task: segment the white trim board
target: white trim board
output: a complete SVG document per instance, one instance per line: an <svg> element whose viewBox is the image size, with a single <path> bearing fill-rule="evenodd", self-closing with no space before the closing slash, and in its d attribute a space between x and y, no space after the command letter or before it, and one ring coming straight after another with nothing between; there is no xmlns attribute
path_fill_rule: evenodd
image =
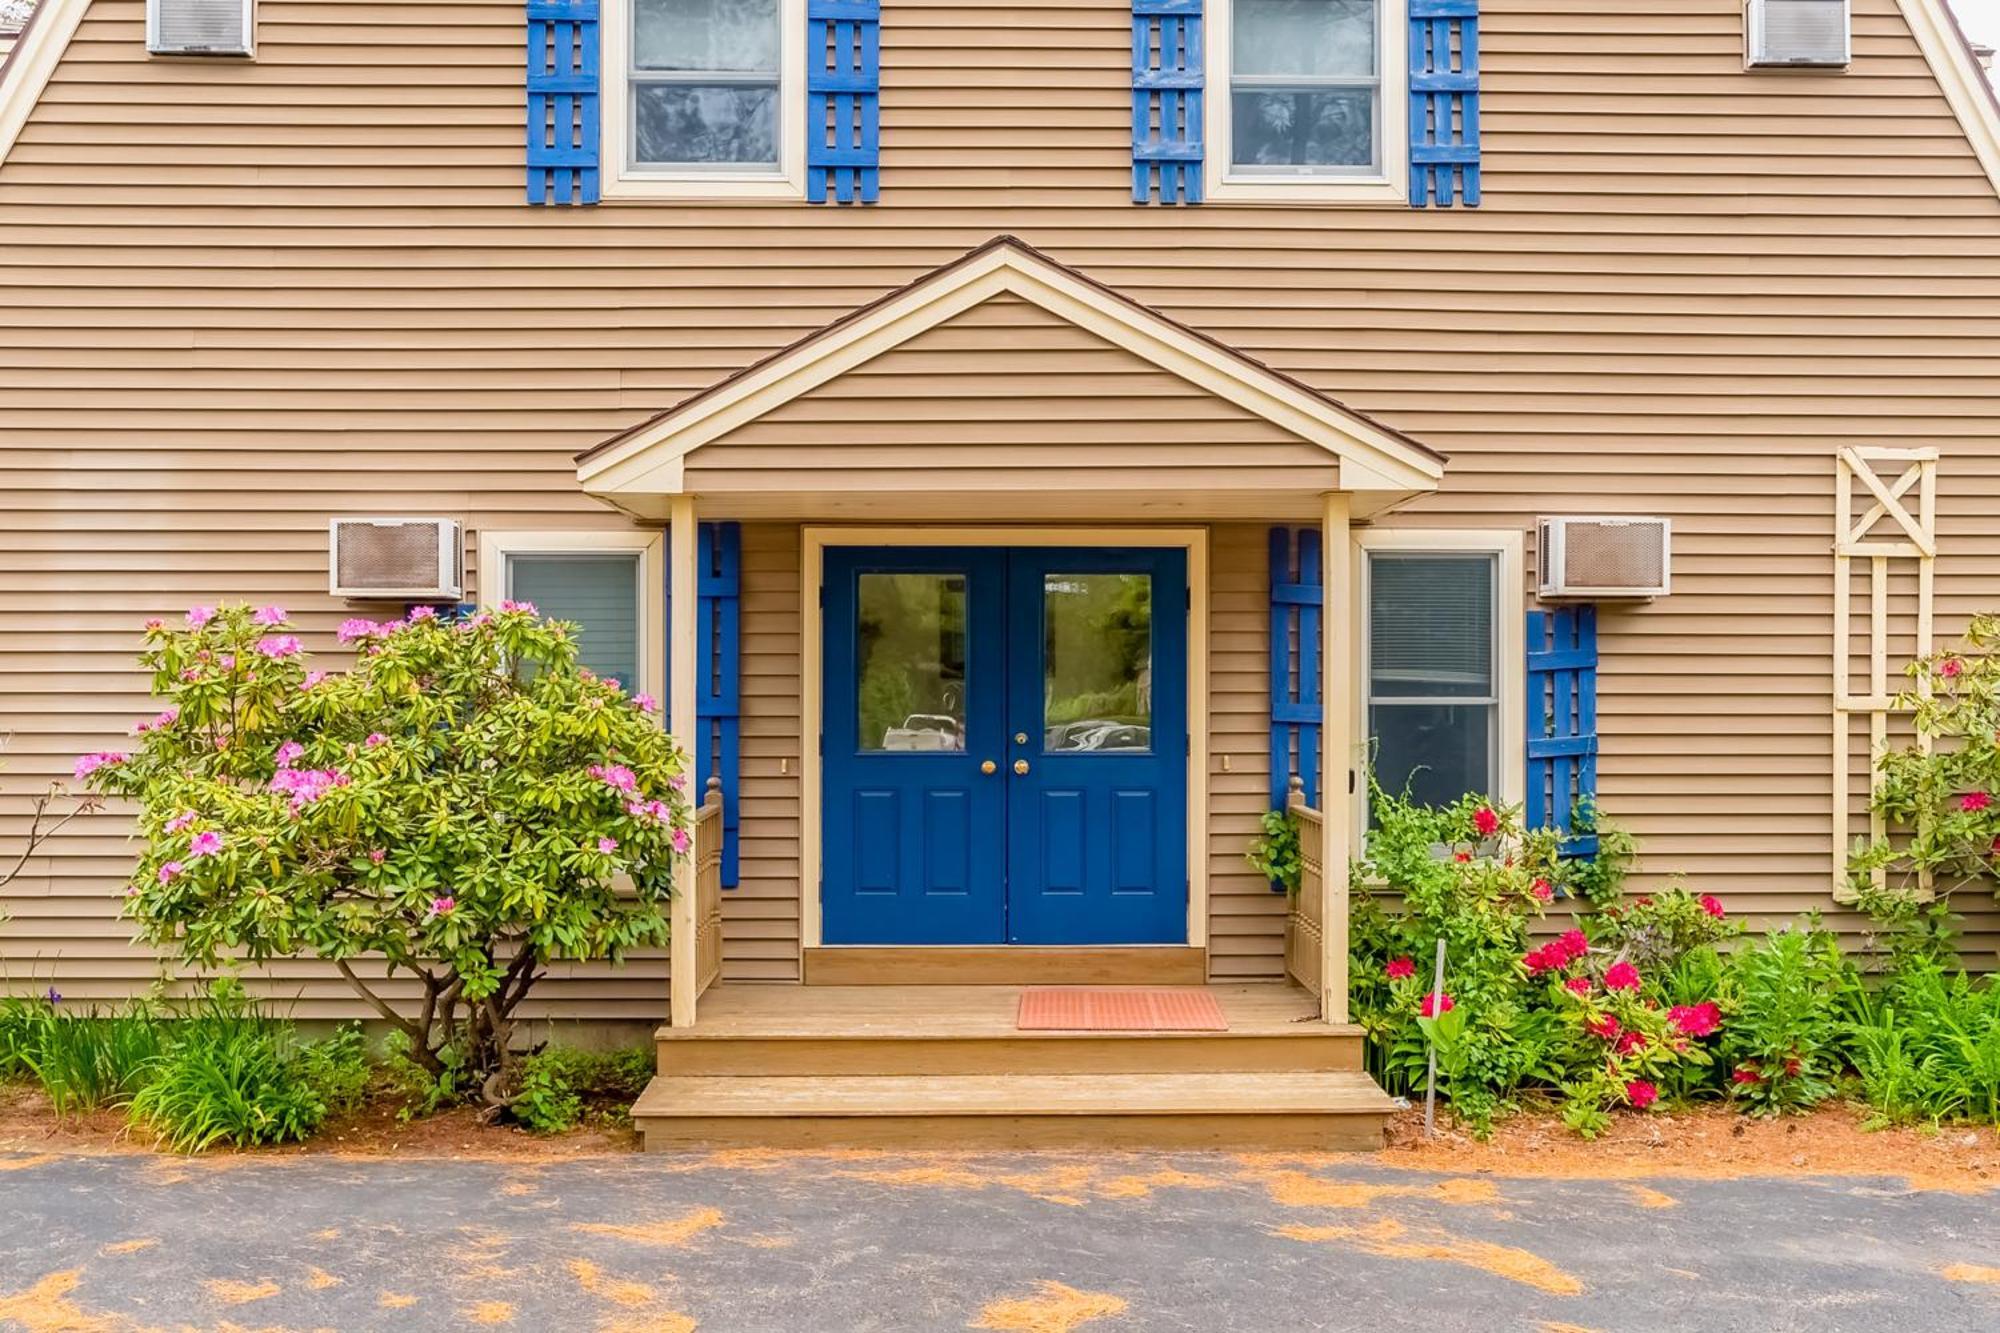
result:
<svg viewBox="0 0 2000 1333"><path fill-rule="evenodd" d="M1207 818L1209 733L1209 536L1207 528L1036 527L1032 528L930 526L856 527L809 525L802 528L800 648L801 709L800 962L806 949L822 948L821 879L823 764L819 744L823 729L824 618L821 603L826 548L853 546L1112 546L1181 548L1186 551L1188 588L1188 915L1186 944L1167 947L1207 947L1209 903Z"/></svg>
<svg viewBox="0 0 2000 1333"><path fill-rule="evenodd" d="M0 165L4 163L63 56L90 5L90 0L41 0L5 61L0 63Z"/></svg>

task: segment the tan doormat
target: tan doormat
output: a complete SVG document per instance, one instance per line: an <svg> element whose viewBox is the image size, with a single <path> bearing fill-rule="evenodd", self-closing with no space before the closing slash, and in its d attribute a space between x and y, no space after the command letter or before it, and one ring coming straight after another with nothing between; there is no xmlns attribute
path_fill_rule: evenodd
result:
<svg viewBox="0 0 2000 1333"><path fill-rule="evenodd" d="M1021 993L1017 1018L1017 1030L1132 1031L1227 1031L1229 1026L1213 994L1201 989L1152 989L1120 987L1116 988L1028 988Z"/></svg>

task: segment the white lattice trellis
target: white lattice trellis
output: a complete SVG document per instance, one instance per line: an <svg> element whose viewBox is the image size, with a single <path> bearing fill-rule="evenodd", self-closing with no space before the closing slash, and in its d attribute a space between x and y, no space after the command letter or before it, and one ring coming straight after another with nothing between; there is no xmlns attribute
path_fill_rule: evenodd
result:
<svg viewBox="0 0 2000 1333"><path fill-rule="evenodd" d="M1836 898L1849 897L1847 864L1850 847L1850 738L1853 718L1867 717L1871 781L1876 763L1888 742L1889 719L1896 710L1895 692L1890 685L1890 610L1892 561L1914 561L1916 595L1913 658L1928 656L1933 647L1933 598L1936 555L1936 474L1939 455L1937 449L1842 448L1837 455L1834 558L1835 568L1833 654L1833 830L1832 867ZM1853 586L1856 560L1867 561L1866 692L1854 690ZM1881 815L1870 809L1870 836L1879 840L1886 832ZM1857 497L1867 507L1856 514Z"/></svg>

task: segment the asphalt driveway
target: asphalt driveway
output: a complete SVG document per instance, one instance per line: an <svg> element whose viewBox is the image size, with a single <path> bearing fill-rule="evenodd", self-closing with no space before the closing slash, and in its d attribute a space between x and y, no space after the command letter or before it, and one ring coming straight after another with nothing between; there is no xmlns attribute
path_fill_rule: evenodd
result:
<svg viewBox="0 0 2000 1333"><path fill-rule="evenodd" d="M2000 1326L2000 1196L1913 1191L1893 1179L1587 1181L1436 1177L1335 1157L723 1154L533 1162L306 1157L0 1156L0 1327L109 1333L147 1328L511 1329L773 1331L1002 1329L1038 1333L1150 1330L1537 1330L1990 1330Z"/></svg>

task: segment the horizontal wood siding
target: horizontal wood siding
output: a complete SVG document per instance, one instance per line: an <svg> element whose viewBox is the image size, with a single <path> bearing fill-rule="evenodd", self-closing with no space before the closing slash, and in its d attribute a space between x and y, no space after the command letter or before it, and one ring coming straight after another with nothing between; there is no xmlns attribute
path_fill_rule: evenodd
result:
<svg viewBox="0 0 2000 1333"><path fill-rule="evenodd" d="M0 729L14 733L0 781L0 853L18 842L27 800L82 752L115 742L146 702L131 660L142 620L218 597L287 602L320 650L346 609L325 597L324 520L341 512L457 515L469 528L625 525L575 489L573 453L1004 230L1452 455L1446 488L1395 521L1523 529L1541 512L1658 511L1677 523L1676 595L1654 606L1606 612L1601 625L1602 786L1606 810L1642 836L1647 883L1676 871L1767 919L1827 903L1832 457L1842 443L1942 448L1938 610L1944 630L2000 598L2000 455L1991 428L2000 388L2000 207L1892 0L1855 0L1855 67L1845 74L1744 72L1740 0L1487 0L1482 6L1484 207L1476 211L1131 205L1129 5L1121 0L888 0L883 18L882 203L868 208L638 203L533 211L521 201L522 13L518 0L260 0L256 62L147 61L142 0L97 0L0 174ZM130 848L120 818L77 825L12 886L0 938L8 983L104 999L143 986L158 970L115 915ZM769 628L746 641L744 886L727 896L729 975L792 976L796 780L772 771L797 733L786 694L797 633ZM1217 632L1217 750L1254 767L1255 567L1216 562ZM1236 852L1215 846L1218 973L1267 976L1277 966L1278 901L1220 887ZM745 618L776 626L796 575L792 528L746 531ZM657 962L550 988L570 1013L657 1014L664 1006ZM1217 772L1216 820L1244 831L1264 776ZM278 970L317 1013L352 1012L324 971L294 963ZM2000 920L1983 914L1965 942L1982 954L2000 943ZM1218 531L1218 549L1255 550L1249 531ZM859 429L907 429L895 403Z"/></svg>

